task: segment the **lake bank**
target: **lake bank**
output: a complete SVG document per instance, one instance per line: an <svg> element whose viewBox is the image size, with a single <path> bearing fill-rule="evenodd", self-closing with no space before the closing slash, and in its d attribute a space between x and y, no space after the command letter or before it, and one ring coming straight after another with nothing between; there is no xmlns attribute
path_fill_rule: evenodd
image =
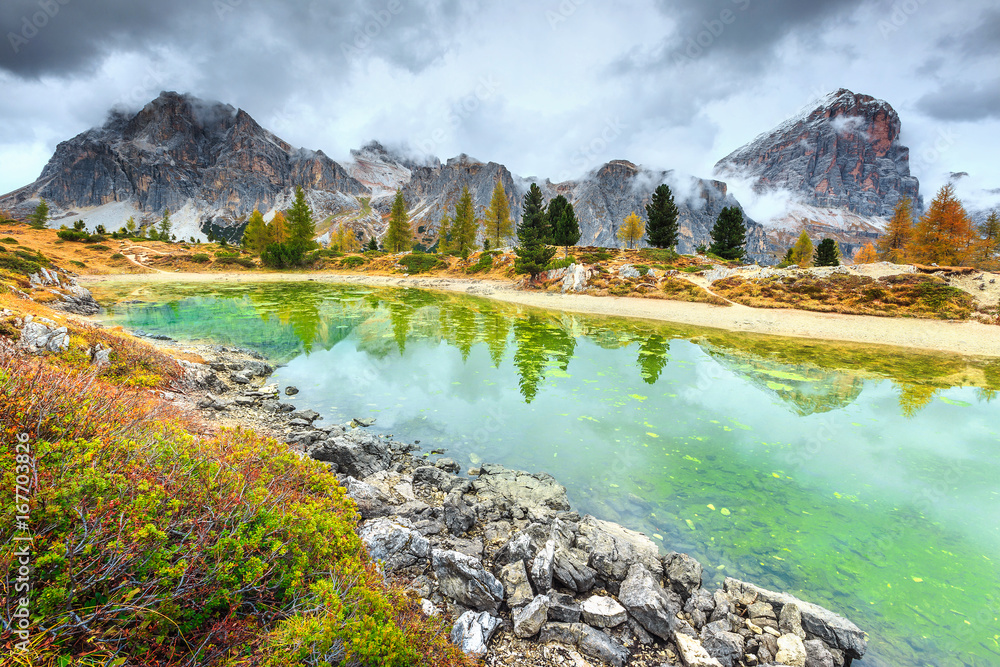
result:
<svg viewBox="0 0 1000 667"><path fill-rule="evenodd" d="M995 326L974 322L954 322L935 320L848 315L784 309L778 310L752 308L738 304L726 307L697 303L624 297L598 297L586 295L522 290L510 282L411 276L403 277L373 276L353 274L275 273L262 274L212 273L171 273L79 276L78 280L84 284L107 282L147 283L152 282L216 282L239 283L294 281L307 281L395 287L411 287L463 293L521 305L586 314L626 317L677 323L738 332L888 346L983 357L1000 357L1000 331Z"/></svg>

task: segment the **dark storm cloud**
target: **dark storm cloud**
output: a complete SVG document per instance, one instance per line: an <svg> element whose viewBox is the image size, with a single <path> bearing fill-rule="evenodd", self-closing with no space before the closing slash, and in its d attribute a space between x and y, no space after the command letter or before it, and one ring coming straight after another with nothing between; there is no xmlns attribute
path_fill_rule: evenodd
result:
<svg viewBox="0 0 1000 667"><path fill-rule="evenodd" d="M295 62L347 67L352 60L377 56L415 72L441 55L463 18L474 10L474 3L449 0L417 4L411 0L317 0L306 3L295 0L176 0L165 2L137 2L133 0L5 0L0 7L0 30L5 44L0 45L0 68L25 79L47 75L64 76L95 69L110 54L118 52L148 52L158 48L205 56L204 60L232 76L258 77L258 66L282 56L286 74L294 74Z"/></svg>
<svg viewBox="0 0 1000 667"><path fill-rule="evenodd" d="M744 56L770 50L778 40L793 31L806 32L819 28L824 21L834 17L843 18L863 4L863 0L825 0L821 2L806 2L802 0L659 0L658 5L663 14L677 16L681 46L694 45L726 51L738 51Z"/></svg>
<svg viewBox="0 0 1000 667"><path fill-rule="evenodd" d="M1000 120L1000 77L981 85L969 83L948 83L934 92L924 96L918 101L918 109L936 119L946 121L974 121L992 118Z"/></svg>
<svg viewBox="0 0 1000 667"><path fill-rule="evenodd" d="M960 50L963 54L976 57L981 56L997 56L1000 52L1000 9L993 9L984 12L977 17L974 13L970 13L968 17L971 28L966 34L950 36L940 39L938 45L941 50Z"/></svg>

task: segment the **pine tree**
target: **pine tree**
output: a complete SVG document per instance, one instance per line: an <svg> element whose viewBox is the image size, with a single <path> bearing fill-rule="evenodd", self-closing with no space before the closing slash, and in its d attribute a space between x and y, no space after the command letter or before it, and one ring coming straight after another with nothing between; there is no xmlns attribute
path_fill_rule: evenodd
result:
<svg viewBox="0 0 1000 667"><path fill-rule="evenodd" d="M515 269L517 273L527 273L533 278L545 270L555 253L555 249L547 247L545 243L546 223L546 211L541 191L536 184L532 183L523 200L523 211L521 223L517 228L518 246L515 250L517 257L515 261Z"/></svg>
<svg viewBox="0 0 1000 667"><path fill-rule="evenodd" d="M406 203L401 190L397 189L390 216L389 226L383 241L384 249L391 253L397 253L409 250L412 245L412 232L408 217Z"/></svg>
<svg viewBox="0 0 1000 667"><path fill-rule="evenodd" d="M244 230L241 244L254 254L260 254L266 247L269 241L267 228L262 215L259 210L254 209L248 220L248 224Z"/></svg>
<svg viewBox="0 0 1000 667"><path fill-rule="evenodd" d="M125 226L125 230L130 236L135 234L138 228L134 216L130 216L127 220Z"/></svg>
<svg viewBox="0 0 1000 667"><path fill-rule="evenodd" d="M904 197L897 204L893 216L888 224L885 232L878 242L879 256L884 260L898 264L905 262L907 249L911 242L914 232L912 202L908 197Z"/></svg>
<svg viewBox="0 0 1000 667"><path fill-rule="evenodd" d="M804 229L792 249L791 256L792 263L802 268L806 268L812 265L813 253L814 248L810 238Z"/></svg>
<svg viewBox="0 0 1000 667"><path fill-rule="evenodd" d="M964 208L956 197L952 184L947 184L941 188L928 210L919 220L910 246L911 250L910 255L918 261L927 264L936 263L940 265L957 265L969 259L974 240L971 222Z"/></svg>
<svg viewBox="0 0 1000 667"><path fill-rule="evenodd" d="M29 217L29 223L31 227L38 229L44 228L49 218L49 214L50 210L46 200L42 198L32 214Z"/></svg>
<svg viewBox="0 0 1000 667"><path fill-rule="evenodd" d="M710 233L713 242L709 248L709 252L727 260L739 260L745 255L746 229L742 211L736 206L724 208L720 213Z"/></svg>
<svg viewBox="0 0 1000 667"><path fill-rule="evenodd" d="M549 203L548 210L548 215L552 232L552 240L555 245L560 245L564 247L564 257L568 256L568 247L577 243L582 235L579 226L572 204L560 194Z"/></svg>
<svg viewBox="0 0 1000 667"><path fill-rule="evenodd" d="M490 203L484 214L483 225L483 231L485 240L489 241L494 248L502 247L505 241L513 235L513 223L510 216L510 205L502 182L498 179L492 194Z"/></svg>
<svg viewBox="0 0 1000 667"><path fill-rule="evenodd" d="M297 187L293 204L288 213L289 241L304 250L312 249L315 245L315 225L312 216L312 212L305 199L304 191L301 187Z"/></svg>
<svg viewBox="0 0 1000 667"><path fill-rule="evenodd" d="M657 187L652 196L651 201L646 207L648 222L647 232L650 245L659 248L672 249L677 245L679 232L678 217L678 209L676 205L670 188L666 184L662 184Z"/></svg>
<svg viewBox="0 0 1000 667"><path fill-rule="evenodd" d="M856 252L853 258L853 263L857 265L874 263L878 261L878 255L873 243L868 243Z"/></svg>
<svg viewBox="0 0 1000 667"><path fill-rule="evenodd" d="M645 223L633 210L624 220L617 233L617 237L622 241L627 243L629 248L633 248L635 243L641 241L645 234Z"/></svg>
<svg viewBox="0 0 1000 667"><path fill-rule="evenodd" d="M825 238L817 245L814 255L814 262L815 266L840 266L839 251L836 241L830 238Z"/></svg>
<svg viewBox="0 0 1000 667"><path fill-rule="evenodd" d="M268 238L270 243L286 243L289 239L289 230L287 220L283 212L277 211L268 226Z"/></svg>
<svg viewBox="0 0 1000 667"><path fill-rule="evenodd" d="M163 217L159 224L159 238L164 241L169 241L171 228L170 213L169 208L165 208Z"/></svg>
<svg viewBox="0 0 1000 667"><path fill-rule="evenodd" d="M455 208L454 221L451 231L452 239L451 250L456 251L464 256L475 248L475 242L477 231L477 227L474 210L474 206L468 186L463 186L462 194Z"/></svg>
<svg viewBox="0 0 1000 667"><path fill-rule="evenodd" d="M439 224L438 241L438 252L443 254L449 252L451 248L451 239L450 220L447 211L442 216Z"/></svg>
<svg viewBox="0 0 1000 667"><path fill-rule="evenodd" d="M989 262L994 260L1000 250L1000 211L994 209L983 222L978 225L977 230L981 238L980 258L982 262Z"/></svg>

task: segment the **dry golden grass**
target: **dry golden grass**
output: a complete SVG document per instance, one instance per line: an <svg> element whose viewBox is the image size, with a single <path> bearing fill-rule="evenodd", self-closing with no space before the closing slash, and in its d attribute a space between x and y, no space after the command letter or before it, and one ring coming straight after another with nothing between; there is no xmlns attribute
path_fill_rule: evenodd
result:
<svg viewBox="0 0 1000 667"><path fill-rule="evenodd" d="M973 299L968 293L949 285L942 279L934 276L907 274L875 279L870 277L845 274L834 274L827 278L804 276L783 279L777 278L755 281L732 277L714 282L711 289L734 302L758 308L792 308L811 311L896 317L918 317L922 318L964 320L969 318L973 311Z"/></svg>

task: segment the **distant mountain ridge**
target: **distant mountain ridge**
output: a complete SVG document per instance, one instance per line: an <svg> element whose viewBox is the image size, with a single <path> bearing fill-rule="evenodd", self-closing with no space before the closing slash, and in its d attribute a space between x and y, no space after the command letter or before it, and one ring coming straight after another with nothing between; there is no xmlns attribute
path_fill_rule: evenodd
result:
<svg viewBox="0 0 1000 667"><path fill-rule="evenodd" d="M37 181L0 198L0 207L24 215L43 197L52 204L54 224L80 219L116 230L130 214L143 221L156 220L169 206L178 237L198 235L209 229L237 238L242 221L257 207L268 216L289 206L295 187L302 187L316 215L321 240L328 239L331 228L344 222L363 238L384 235L394 190L402 188L420 243L430 248L436 241L442 215L451 211L464 185L470 187L478 215L487 207L496 180L503 182L515 220L520 218L522 197L532 181L538 184L547 200L563 194L575 205L582 232L581 244L620 246L616 232L625 216L634 211L643 217L654 188L665 181L674 191L680 214L680 252L692 252L697 245L710 243L709 232L723 207L740 205L725 182L643 167L625 160L612 160L576 180L554 183L547 179L524 179L497 162L484 162L463 154L443 162L435 158L413 159L374 140L351 152L351 161L340 164L319 151L297 149L261 126L242 109L166 91L135 114L112 113L106 123L60 144ZM901 195L917 195L917 180L909 176L906 148L898 145L899 119L886 103L839 90L815 111L789 121L719 162L718 169L756 174L758 188L786 187L808 196L814 205L858 209L857 216L884 215ZM761 261L773 260L785 242L748 217L748 258ZM877 236L878 226L863 222L849 225Z"/></svg>

